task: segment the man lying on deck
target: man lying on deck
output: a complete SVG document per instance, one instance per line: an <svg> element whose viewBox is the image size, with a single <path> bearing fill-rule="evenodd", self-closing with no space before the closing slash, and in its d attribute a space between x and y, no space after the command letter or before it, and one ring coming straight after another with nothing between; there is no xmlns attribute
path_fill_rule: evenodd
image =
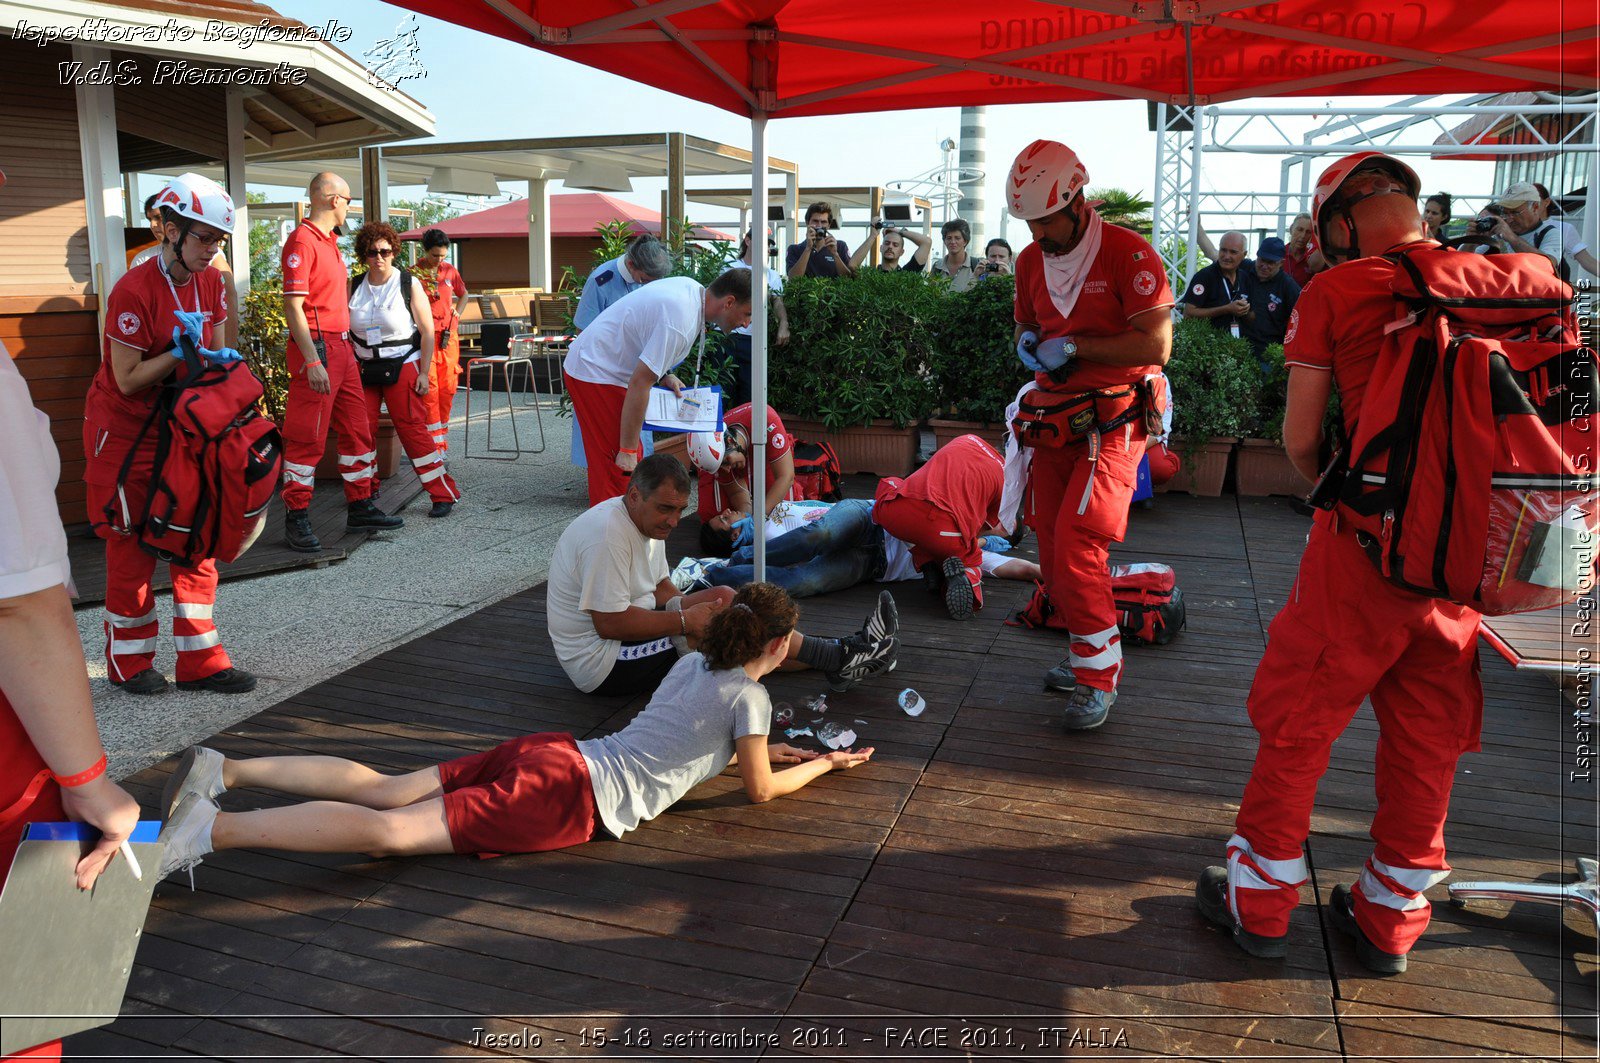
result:
<svg viewBox="0 0 1600 1063"><path fill-rule="evenodd" d="M841 502L789 501L776 506L769 518L766 578L798 599L840 590L865 582L891 582L939 576L938 569L930 567L918 574L911 545L885 531L873 518L876 502L849 498ZM725 561L719 558L685 559L671 575L675 586L692 591L742 586L754 581L753 546L743 544ZM1035 563L982 549L982 573L1015 580L1038 580L1042 573Z"/></svg>
<svg viewBox="0 0 1600 1063"><path fill-rule="evenodd" d="M578 743L567 733L531 734L482 752L407 774L386 776L358 763L330 756L287 756L234 760L201 746L188 749L163 794L165 851L159 876L193 867L211 852L234 848L265 848L296 852L356 852L384 856L460 853L483 857L564 848L597 838L618 838L665 811L692 788L736 762L749 799L758 803L793 792L829 771L853 768L871 759L872 747L821 754L768 742L772 704L760 680L792 656L798 611L787 593L769 583L746 587L708 623L700 650L677 661L644 711L619 733ZM229 789L261 787L313 799L307 803L236 813L221 812L215 800Z"/></svg>
<svg viewBox="0 0 1600 1063"><path fill-rule="evenodd" d="M651 455L633 469L626 494L603 501L575 519L560 536L550 564L547 597L548 627L558 661L579 690L602 695L638 694L654 690L681 655L694 650L713 619L733 597L731 590L719 587L684 595L669 581L664 542L679 522L689 499L690 481L682 465L670 455ZM791 647L792 668L813 667L824 672L833 691L844 691L869 676L893 669L897 651L892 598L871 613L863 629L877 634L854 634L838 639L796 635Z"/></svg>

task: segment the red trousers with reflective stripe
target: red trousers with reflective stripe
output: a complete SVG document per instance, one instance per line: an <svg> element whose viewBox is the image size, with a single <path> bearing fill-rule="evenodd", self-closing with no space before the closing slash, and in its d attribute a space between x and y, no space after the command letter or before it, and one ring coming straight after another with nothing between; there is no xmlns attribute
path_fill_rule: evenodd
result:
<svg viewBox="0 0 1600 1063"><path fill-rule="evenodd" d="M1405 953L1427 926L1430 911L1426 898L1404 886L1448 870L1442 833L1459 754L1478 748L1483 703L1476 644L1480 615L1473 609L1411 594L1386 582L1363 553L1352 531L1329 531L1332 514L1322 513L1311 533L1290 598L1273 622L1248 700L1249 715L1260 736L1258 751L1236 820L1236 830L1259 855L1272 859L1298 859L1308 834L1316 787L1328 765L1331 746L1369 696L1380 727L1374 768L1378 810L1371 826L1374 859L1390 870L1382 876L1397 889L1366 875L1355 889L1355 915L1368 937L1386 952ZM1267 935L1284 934L1298 889L1237 889L1238 914L1246 930Z"/></svg>
<svg viewBox="0 0 1600 1063"><path fill-rule="evenodd" d="M614 463L620 447L620 419L627 390L622 387L577 380L564 372L563 376L582 438L586 458L590 506L594 506L610 498L624 495L630 476Z"/></svg>
<svg viewBox="0 0 1600 1063"><path fill-rule="evenodd" d="M452 502L459 500L461 495L455 482L446 469L444 455L437 445L424 420L427 415L425 397L417 395L415 389L419 376L418 362L403 365L396 383L385 388L363 385L371 434L376 438L381 408L387 408L403 448L432 500ZM375 473L373 483L378 483Z"/></svg>
<svg viewBox="0 0 1600 1063"><path fill-rule="evenodd" d="M102 520L95 523L95 531L106 541L105 653L109 678L121 682L153 666L159 627L151 584L158 559L140 547L132 536L118 532ZM195 681L232 666L211 618L219 579L215 560L208 559L193 568L169 564L174 604L173 638L178 650L176 676L179 681ZM115 488L88 482L85 493L90 514L99 514L115 494ZM142 512L148 480L130 476L124 495L136 520Z"/></svg>
<svg viewBox="0 0 1600 1063"><path fill-rule="evenodd" d="M37 773L46 766L8 700L0 691L0 810L7 809L19 799ZM64 821L67 817L60 799L60 787L53 781L47 781L34 799L13 822L0 823L0 886L4 885L25 825L34 821ZM61 1041L53 1041L9 1055L4 1058L60 1059Z"/></svg>
<svg viewBox="0 0 1600 1063"><path fill-rule="evenodd" d="M961 559L975 594L976 605L982 606L981 575L982 539L967 539L961 532L955 517L926 500L905 497L898 494L902 481L898 478L890 477L879 481L872 520L890 534L909 544L913 564L919 569L931 562L953 557Z"/></svg>
<svg viewBox="0 0 1600 1063"><path fill-rule="evenodd" d="M1071 664L1077 683L1100 690L1115 691L1122 669L1120 640L1109 572L1109 544L1123 539L1140 456L1144 453L1145 433L1141 424L1130 424L1102 436L1098 462L1091 462L1088 441L1054 449L1036 448L1030 468L1029 497L1024 520L1036 533L1045 590L1065 619L1069 635Z"/></svg>
<svg viewBox="0 0 1600 1063"><path fill-rule="evenodd" d="M337 432L340 468L346 502L359 501L371 497L376 454L363 391L352 347L348 339L325 334L326 363L331 391L325 395L312 391L306 379L304 360L297 346L291 341L286 352L291 378L283 427L284 447L284 475L283 500L287 510L307 509L312 498L314 469L322 457L330 428Z"/></svg>
<svg viewBox="0 0 1600 1063"><path fill-rule="evenodd" d="M448 435L452 409L461 370L459 363L459 337L453 329L448 345L439 343L437 332L435 354L429 369L430 388L427 395L422 398L427 428L434 441L437 450L442 454L447 454L449 447Z"/></svg>

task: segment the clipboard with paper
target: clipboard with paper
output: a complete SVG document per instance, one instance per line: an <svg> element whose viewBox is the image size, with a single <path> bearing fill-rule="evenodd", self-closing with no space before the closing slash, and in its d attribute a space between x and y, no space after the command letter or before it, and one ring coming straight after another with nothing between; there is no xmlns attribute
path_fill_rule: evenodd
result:
<svg viewBox="0 0 1600 1063"><path fill-rule="evenodd" d="M648 397L644 425L644 429L662 432L711 432L723 430L721 391L717 386L684 388L681 399L670 389L653 386Z"/></svg>
<svg viewBox="0 0 1600 1063"><path fill-rule="evenodd" d="M119 1013L165 847L158 822L141 821L128 841L144 871L140 880L122 855L115 856L92 888L81 892L75 884L74 867L99 834L81 823L28 823L0 897L0 949L6 958L0 973L0 1054L10 1053L113 1022Z"/></svg>
<svg viewBox="0 0 1600 1063"><path fill-rule="evenodd" d="M715 386L702 387L699 382L707 335L702 327L699 339L693 386L683 389L681 397L668 388L653 387L648 395L643 429L658 432L721 432L724 428L720 388Z"/></svg>

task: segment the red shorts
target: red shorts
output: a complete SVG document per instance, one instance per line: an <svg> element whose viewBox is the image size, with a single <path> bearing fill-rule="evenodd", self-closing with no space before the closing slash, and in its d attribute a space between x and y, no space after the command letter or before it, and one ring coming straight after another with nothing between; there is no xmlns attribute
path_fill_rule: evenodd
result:
<svg viewBox="0 0 1600 1063"><path fill-rule="evenodd" d="M515 738L486 751L439 764L448 831L456 852L484 857L559 849L591 840L600 824L588 768L572 736L565 733L538 733Z"/></svg>

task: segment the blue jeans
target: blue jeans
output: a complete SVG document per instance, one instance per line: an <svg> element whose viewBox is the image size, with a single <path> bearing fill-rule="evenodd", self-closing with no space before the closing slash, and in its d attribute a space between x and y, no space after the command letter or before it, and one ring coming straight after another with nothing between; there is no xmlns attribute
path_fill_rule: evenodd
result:
<svg viewBox="0 0 1600 1063"><path fill-rule="evenodd" d="M793 597L801 598L843 589L880 577L885 570L884 531L871 520L872 501L851 498L834 504L823 517L782 535L768 544L766 580L783 588ZM737 587L754 581L753 547L745 546L733 552L729 564L712 569L706 575L713 585Z"/></svg>

